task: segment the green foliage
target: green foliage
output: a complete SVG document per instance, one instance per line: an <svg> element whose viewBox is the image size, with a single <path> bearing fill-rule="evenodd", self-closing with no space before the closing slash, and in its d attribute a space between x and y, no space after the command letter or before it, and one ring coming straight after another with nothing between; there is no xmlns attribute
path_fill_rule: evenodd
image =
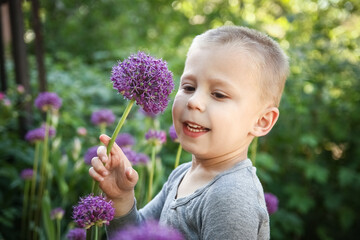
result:
<svg viewBox="0 0 360 240"><path fill-rule="evenodd" d="M83 195L89 192L91 183L82 159L86 149L99 143L97 138L99 130L90 123L91 112L103 108L111 108L118 117L125 108L125 101L115 93L109 80L111 68L116 62L139 50L143 50L167 60L176 80L181 76L187 49L193 37L207 29L226 24L232 24L248 26L265 32L279 42L290 58L291 72L286 85L280 108L280 119L268 136L259 139L256 158L256 166L265 191L274 193L279 199L279 211L271 216L271 239L351 239L359 234L360 222L356 213L360 211L360 204L356 196L360 196L360 124L359 104L360 100L359 62L360 56L360 2L342 0L300 1L272 0L219 0L203 1L181 0L171 2L162 0L144 1L111 0L93 1L58 0L41 2L45 41L47 74L50 90L58 93L64 101L59 117L57 138L52 140L52 157L57 160L52 163L52 189L49 196L62 196L51 201L52 207L61 206L67 207L63 232L73 226L71 222L71 206ZM1 169L0 174L0 204L4 210L0 214L0 231L6 239L12 238L21 215L21 197L23 184L18 177L19 172L32 164L34 149L17 134L17 117L22 114L16 104L24 100L32 102L37 93L36 68L33 56L33 42L29 42L32 96L17 94L13 85L6 94L12 101L11 106L1 105L0 134ZM152 126L166 130L171 124L171 107L154 121L133 110L122 131L132 133L137 139L136 150L149 153L142 136ZM163 162L155 180L159 188L172 169L177 147L176 143L168 142L157 158ZM40 126L42 115L35 110L33 114L33 127ZM83 126L89 131L86 137L76 136L76 129ZM183 151L181 162L189 161L192 157ZM23 11L29 16L29 2L25 2ZM75 148L75 138L80 141L81 150ZM26 18L27 30L31 30L30 18ZM106 133L111 134L112 128Z"/></svg>

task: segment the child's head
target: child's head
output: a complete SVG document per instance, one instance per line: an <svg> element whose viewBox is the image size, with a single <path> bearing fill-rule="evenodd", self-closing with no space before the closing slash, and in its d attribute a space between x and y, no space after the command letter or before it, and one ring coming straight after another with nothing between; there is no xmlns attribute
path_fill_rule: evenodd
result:
<svg viewBox="0 0 360 240"><path fill-rule="evenodd" d="M248 59L253 80L256 79L260 81L258 82L261 94L260 99L267 102L270 101L275 106L279 105L285 82L287 76L289 71L288 58L276 42L266 35L255 30L244 27L234 26L224 26L216 29L212 29L194 38L193 42L189 50L188 55L194 48L203 47L224 47L232 49L239 52L239 56L244 56Z"/></svg>
<svg viewBox="0 0 360 240"><path fill-rule="evenodd" d="M280 99L288 69L288 65L286 57L277 44L264 35L250 29L239 27L222 27L214 30L210 30L195 38L189 50L179 88L173 104L173 122L180 142L184 149L190 152L198 158L209 158L214 159L239 157L246 157L248 147L254 137L266 135L273 127L279 116L278 104Z"/></svg>

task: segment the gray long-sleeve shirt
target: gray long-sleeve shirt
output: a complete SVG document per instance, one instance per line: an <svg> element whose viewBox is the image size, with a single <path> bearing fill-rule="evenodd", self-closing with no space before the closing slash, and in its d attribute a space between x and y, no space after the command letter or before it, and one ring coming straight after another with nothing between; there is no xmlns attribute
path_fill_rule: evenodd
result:
<svg viewBox="0 0 360 240"><path fill-rule="evenodd" d="M181 165L171 173L167 181L164 185L162 189L153 200L142 209L138 211L135 206L132 209L127 215L113 220L107 228L108 236L111 240L115 233L128 224L138 224L145 220L154 219L159 220L160 224L165 224L173 227L180 231L186 239L204 239L208 240L213 239L233 240L246 239L270 239L269 221L269 217L264 199L263 189L250 160L247 159L240 162L230 169L218 175L210 182L205 186L199 189L192 194L183 198L176 199L177 189L187 170L191 167L191 163L186 163Z"/></svg>

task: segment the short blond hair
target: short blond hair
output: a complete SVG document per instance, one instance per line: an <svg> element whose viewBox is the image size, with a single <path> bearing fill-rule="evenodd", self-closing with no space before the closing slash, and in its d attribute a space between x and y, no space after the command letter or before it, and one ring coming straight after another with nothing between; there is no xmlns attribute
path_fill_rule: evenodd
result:
<svg viewBox="0 0 360 240"><path fill-rule="evenodd" d="M275 106L278 106L280 102L286 79L289 73L289 67L288 58L280 47L278 43L265 34L246 27L236 26L223 26L218 28L209 30L195 37L189 51L191 51L192 47L207 44L223 46L230 46L239 49L249 57L256 75L260 79L259 83L262 100L271 100Z"/></svg>

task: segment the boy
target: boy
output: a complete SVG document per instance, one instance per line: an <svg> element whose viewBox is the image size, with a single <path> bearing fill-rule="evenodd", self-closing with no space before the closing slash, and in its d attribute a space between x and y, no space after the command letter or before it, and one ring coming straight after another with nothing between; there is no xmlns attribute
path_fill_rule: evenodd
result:
<svg viewBox="0 0 360 240"><path fill-rule="evenodd" d="M136 209L134 197L134 187L138 179L138 175L118 146L114 145L108 159L105 147L98 147L98 157L92 159L92 168L88 171L94 179L100 182L100 186L108 198L114 202L116 217L107 228L109 239L124 225L130 223L138 223L147 219L156 219L179 230L187 239L269 239L269 217L265 205L263 189L250 160L247 157L248 148L253 138L266 135L273 127L279 116L278 106L288 72L288 64L287 57L276 43L268 37L254 30L242 27L226 26L211 30L195 38L188 52L178 92L172 107L173 121L179 141L184 149L192 154L192 161L181 165L173 171L157 196L141 210ZM106 146L110 139L107 135L101 135L100 139Z"/></svg>

